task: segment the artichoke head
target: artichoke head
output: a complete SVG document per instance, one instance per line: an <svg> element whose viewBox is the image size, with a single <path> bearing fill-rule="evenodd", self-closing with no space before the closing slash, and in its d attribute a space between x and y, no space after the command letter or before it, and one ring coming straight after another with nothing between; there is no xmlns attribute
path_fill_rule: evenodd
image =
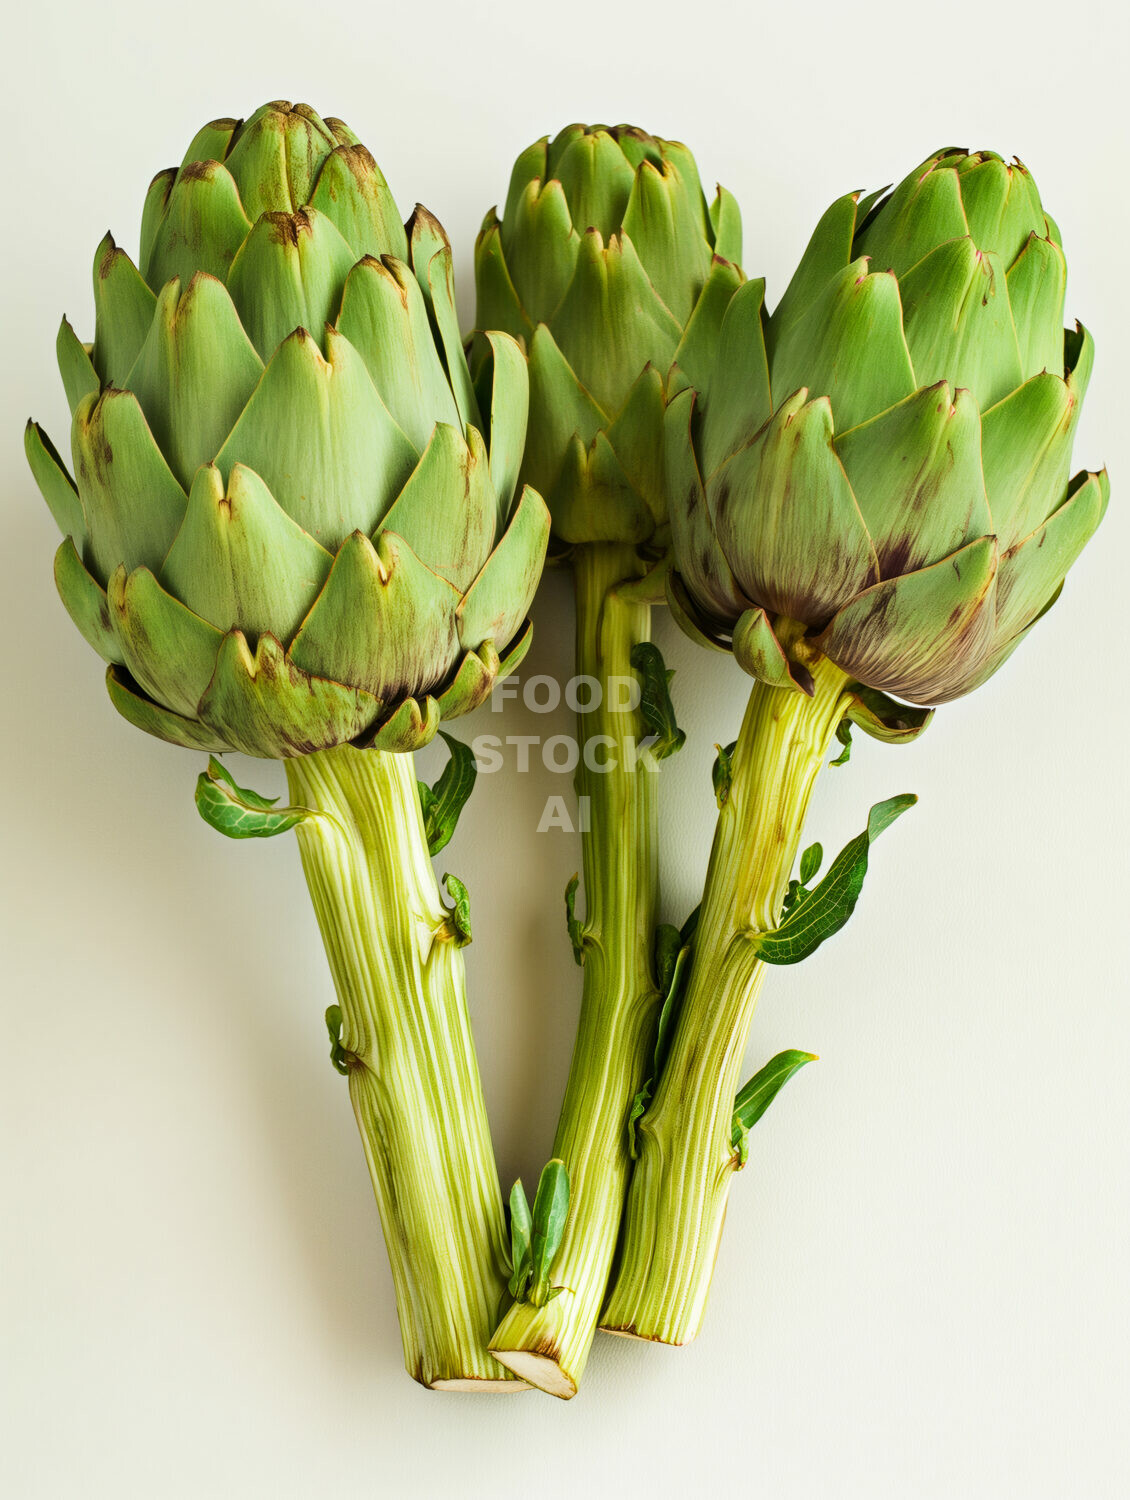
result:
<svg viewBox="0 0 1130 1500"><path fill-rule="evenodd" d="M522 654L529 637L525 619L548 543L549 513L532 489L514 499L527 418L528 388L522 352L506 335L485 335L478 387L471 383L455 316L450 245L437 221L419 206L405 227L375 161L344 124L277 101L244 121L216 120L195 136L180 167L157 175L145 201L138 266L107 236L94 256L95 339L85 346L63 319L58 358L72 413L73 480L49 439L30 422L25 443L33 472L65 538L55 560L58 589L79 630L107 662L110 697L127 720L176 744L284 758L344 743L405 751L431 738L440 719L472 709Z"/></svg>
<svg viewBox="0 0 1130 1500"><path fill-rule="evenodd" d="M662 432L664 406L676 390L703 377L727 302L740 284L741 224L736 202L721 188L708 208L693 157L686 147L628 126L572 126L529 147L516 161L502 218L488 212L476 244L477 326L504 329L525 343L530 368L530 434L521 477L548 499L558 544L609 541L637 544L646 555L661 553L667 535Z"/></svg>
<svg viewBox="0 0 1130 1500"><path fill-rule="evenodd" d="M930 158L886 196L845 195L826 211L776 312L764 320L761 283L747 283L729 303L711 370L698 393L682 392L667 411L667 444L675 570L668 591L690 632L731 648L744 669L770 683L804 688L803 652L821 652L864 686L920 706L942 703L972 690L996 670L1058 595L1063 578L1104 515L1109 491L1105 472L1069 475L1072 441L1094 358L1087 330L1062 328L1066 269L1059 235L1026 168L988 152L943 151Z"/></svg>

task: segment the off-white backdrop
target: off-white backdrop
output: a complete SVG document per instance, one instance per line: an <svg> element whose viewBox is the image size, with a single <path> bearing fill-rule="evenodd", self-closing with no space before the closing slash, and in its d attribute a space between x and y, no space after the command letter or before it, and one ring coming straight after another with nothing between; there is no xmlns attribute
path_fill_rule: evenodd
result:
<svg viewBox="0 0 1130 1500"><path fill-rule="evenodd" d="M1128 1317L1126 870L1126 244L1125 23L1106 5L708 5L426 5L58 3L5 22L2 418L3 810L3 1423L0 1489L14 1500L216 1500L735 1494L779 1500L1096 1500L1125 1495ZM468 316L472 236L522 146L574 119L629 119L692 145L706 180L733 188L746 215L746 262L778 295L819 211L843 190L886 184L942 144L988 146L1026 158L1065 234L1071 269L1068 309L1095 330L1099 356L1076 456L1114 470L1112 511L1053 612L990 687L942 712L919 745L893 750L860 737L850 767L824 776L809 826L836 849L880 797L915 789L922 802L881 844L853 923L804 967L772 974L755 1027L749 1067L790 1044L820 1053L755 1134L750 1169L736 1181L707 1326L682 1352L600 1338L578 1400L447 1397L418 1390L402 1373L389 1274L344 1087L329 1065L321 1015L332 993L292 842L231 845L198 821L191 794L203 757L144 738L112 712L97 661L68 622L50 583L55 531L21 459L21 427L31 413L67 445L52 343L60 313L91 329L90 257L107 225L133 251L144 186L204 121L282 95L345 117L375 151L405 212L422 199L450 228ZM476 1036L502 1175L532 1177L549 1152L579 995L560 900L579 853L571 835L535 830L544 801L569 781L542 770L483 778L444 861L470 883L476 931L468 962ZM698 652L662 617L657 628L690 744L662 773L665 910L678 921L695 901L711 837L711 745L734 736L747 683L730 661ZM568 673L571 614L565 579L550 577L538 602L530 672ZM512 707L474 722L477 733L568 733L569 719ZM235 762L254 786L282 787L277 768Z"/></svg>

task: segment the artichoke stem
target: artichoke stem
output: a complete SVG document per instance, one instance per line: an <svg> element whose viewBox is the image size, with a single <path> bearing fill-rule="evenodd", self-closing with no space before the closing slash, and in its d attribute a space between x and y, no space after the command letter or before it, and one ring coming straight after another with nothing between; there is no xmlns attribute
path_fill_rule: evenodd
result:
<svg viewBox="0 0 1130 1500"><path fill-rule="evenodd" d="M733 757L731 787L719 817L711 853L687 991L652 1106L637 1125L640 1147L628 1195L619 1263L599 1325L606 1331L676 1345L692 1341L701 1326L738 1155L732 1144L732 1115L742 1061L763 975L749 936L776 927L813 787L847 703L845 675L824 657L809 664L815 681L814 697L757 683L751 695Z"/></svg>
<svg viewBox="0 0 1130 1500"><path fill-rule="evenodd" d="M650 606L624 601L616 586L643 573L634 547L604 542L577 547L574 562L577 621L576 664L578 674L597 680L602 688L599 706L577 716L583 753L577 775L578 794L589 799L589 830L582 838L585 913L581 1013L554 1151L568 1166L571 1210L563 1240L551 1269L551 1281L564 1289L542 1308L516 1303L502 1320L489 1346L499 1359L530 1382L561 1398L574 1396L591 1346L614 1255L630 1169L627 1128L631 1104L646 1075L653 1043L658 997L650 963L657 902L655 772L631 753L645 733L638 709L618 705L617 687L636 680L629 658L633 645L650 637Z"/></svg>
<svg viewBox="0 0 1130 1500"><path fill-rule="evenodd" d="M291 801L320 813L297 827L303 868L331 968L342 1015L341 1050L349 1065L348 1087L374 1187L393 1276L407 1370L418 1382L433 1388L486 1390L521 1388L487 1353L486 1346L503 1287L504 1214L466 1006L463 958L451 937L427 848L411 756L342 746L286 761Z"/></svg>

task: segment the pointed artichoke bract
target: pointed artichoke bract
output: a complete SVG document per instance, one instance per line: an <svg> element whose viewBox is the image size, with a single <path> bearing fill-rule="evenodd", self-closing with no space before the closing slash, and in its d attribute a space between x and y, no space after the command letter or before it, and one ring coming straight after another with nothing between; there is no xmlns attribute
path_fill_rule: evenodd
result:
<svg viewBox="0 0 1130 1500"><path fill-rule="evenodd" d="M686 147L628 126L573 125L523 151L515 166L501 220L493 209L485 219L476 246L477 326L503 329L523 342L530 360L530 434L521 477L546 497L559 543L627 542L654 556L665 546L667 530L662 429L664 404L706 367L728 301L740 283L741 221L734 199L721 187L708 207L693 157Z"/></svg>
<svg viewBox="0 0 1130 1500"><path fill-rule="evenodd" d="M1067 571L1101 520L1109 493L1105 473L1070 476L1071 445L1094 356L1089 333L1062 329L1066 269L1058 234L1025 167L988 152L943 151L931 157L884 197L844 196L825 212L776 311L765 317L760 283L748 283L729 301L711 364L668 412L666 439L675 568L668 585L677 618L691 634L714 644L728 640L741 666L768 684L804 691L803 661L786 668L775 622L799 621L810 649L826 655L866 689L922 706L942 703L972 690L996 670L1057 596Z"/></svg>
<svg viewBox="0 0 1130 1500"><path fill-rule="evenodd" d="M214 120L194 137L180 167L157 175L146 197L138 265L107 235L94 258L95 339L85 347L64 320L57 346L71 411L74 480L49 438L31 423L25 442L32 471L66 539L55 564L59 590L80 631L109 664L110 698L130 721L175 743L285 758L345 742L406 751L432 737L441 718L477 705L527 648L525 617L545 557L550 517L538 495L516 483L527 422L528 380L521 352L505 332L482 340L476 388L459 341L449 243L439 223L420 207L406 229L374 159L341 122L277 100L243 121Z"/></svg>

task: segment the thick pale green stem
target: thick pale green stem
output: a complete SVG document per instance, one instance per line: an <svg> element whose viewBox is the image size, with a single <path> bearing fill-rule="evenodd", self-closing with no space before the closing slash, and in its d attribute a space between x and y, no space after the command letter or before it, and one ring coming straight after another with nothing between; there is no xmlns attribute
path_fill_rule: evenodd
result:
<svg viewBox="0 0 1130 1500"><path fill-rule="evenodd" d="M605 1330L673 1344L688 1343L698 1332L706 1304L732 1177L739 1161L732 1143L732 1116L742 1060L763 974L749 937L775 926L797 851L813 785L845 706L845 676L824 658L810 664L816 686L814 697L757 684L752 692L733 758L733 781L717 825L685 998L653 1105L638 1126L641 1145L628 1196L621 1256L600 1324Z"/></svg>
<svg viewBox="0 0 1130 1500"><path fill-rule="evenodd" d="M539 1387L564 1398L574 1395L588 1355L615 1251L631 1162L627 1151L627 1123L632 1101L645 1078L653 1042L657 1000L651 962L657 895L654 770L633 754L645 732L638 711L617 707L624 687L634 680L630 649L649 635L650 607L622 599L616 588L642 571L632 547L596 543L577 548L574 564L577 610L576 671L601 683L601 706L579 716L579 737L583 751L576 782L580 796L587 799L589 827L583 838L585 920L583 988L579 1026L554 1151L566 1163L570 1181L570 1214L564 1238L552 1268L552 1282L565 1289L543 1308L517 1303L503 1320L489 1346L499 1359Z"/></svg>
<svg viewBox="0 0 1130 1500"><path fill-rule="evenodd" d="M513 1389L519 1386L485 1349L502 1291L503 1209L465 1001L464 968L428 856L411 756L340 747L285 762L292 801L319 814L297 826L303 867L328 956L342 1014L342 1045L350 1062L349 1091L363 1141L391 1262L407 1370L420 1383L434 1388Z"/></svg>

